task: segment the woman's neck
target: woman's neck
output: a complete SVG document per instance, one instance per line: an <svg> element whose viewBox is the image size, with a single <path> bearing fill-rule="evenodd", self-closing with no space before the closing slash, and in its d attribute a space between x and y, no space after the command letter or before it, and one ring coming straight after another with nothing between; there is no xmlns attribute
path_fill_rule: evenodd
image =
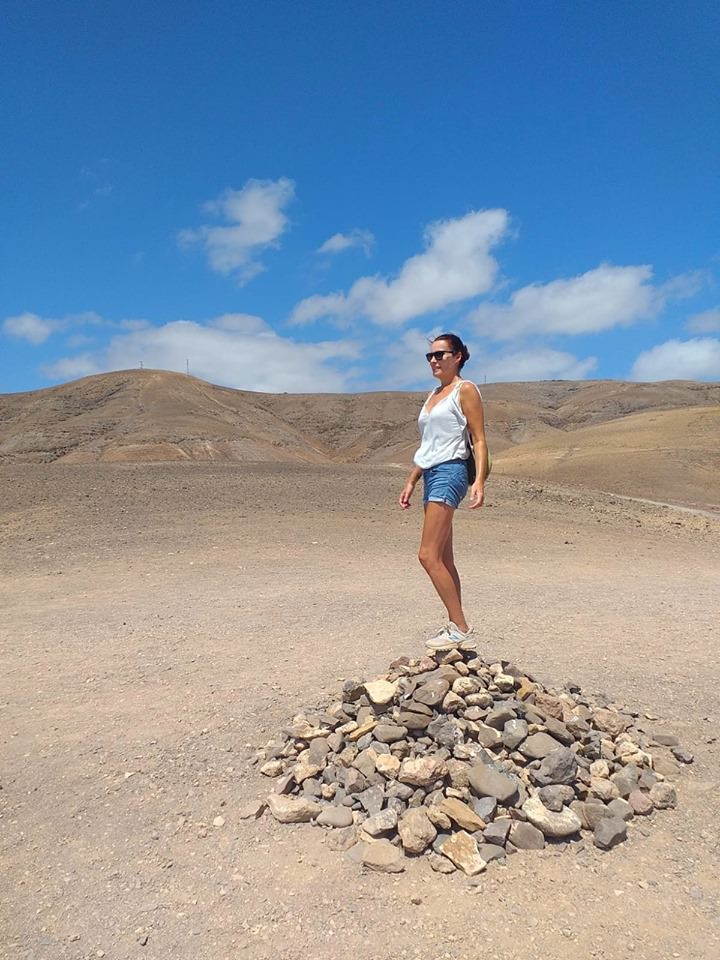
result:
<svg viewBox="0 0 720 960"><path fill-rule="evenodd" d="M461 379L458 374L452 375L448 380L441 379L439 387L437 389L439 391L454 383L455 382Z"/></svg>

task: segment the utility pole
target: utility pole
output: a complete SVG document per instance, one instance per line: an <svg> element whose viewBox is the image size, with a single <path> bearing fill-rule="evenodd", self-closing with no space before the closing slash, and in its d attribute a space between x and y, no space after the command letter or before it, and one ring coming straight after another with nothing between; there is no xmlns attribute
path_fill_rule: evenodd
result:
<svg viewBox="0 0 720 960"><path fill-rule="evenodd" d="M186 374L189 375L189 359L186 359Z"/></svg>
<svg viewBox="0 0 720 960"><path fill-rule="evenodd" d="M139 368L142 369L143 369L143 363L142 359L139 363Z"/></svg>

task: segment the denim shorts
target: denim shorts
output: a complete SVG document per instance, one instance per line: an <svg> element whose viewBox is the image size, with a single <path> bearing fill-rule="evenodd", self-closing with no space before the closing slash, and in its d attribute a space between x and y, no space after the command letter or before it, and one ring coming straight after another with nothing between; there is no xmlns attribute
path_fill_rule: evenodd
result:
<svg viewBox="0 0 720 960"><path fill-rule="evenodd" d="M424 486L423 503L438 502L447 504L457 509L468 490L468 475L466 461L462 459L455 459L434 466L423 471L423 480Z"/></svg>

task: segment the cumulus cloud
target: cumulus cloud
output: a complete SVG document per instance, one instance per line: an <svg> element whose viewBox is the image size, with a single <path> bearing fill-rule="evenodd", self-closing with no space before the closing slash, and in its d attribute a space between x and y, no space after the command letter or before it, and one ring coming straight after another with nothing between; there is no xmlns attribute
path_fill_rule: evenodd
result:
<svg viewBox="0 0 720 960"><path fill-rule="evenodd" d="M467 318L477 332L497 340L514 340L530 334L582 334L593 333L632 323L655 314L662 307L662 297L651 283L652 271L649 266L616 267L604 264L577 277L528 285L515 292L506 304L481 304Z"/></svg>
<svg viewBox="0 0 720 960"><path fill-rule="evenodd" d="M596 357L579 358L570 353L543 347L533 349L510 351L495 355L491 354L485 355L474 365L489 382L505 381L524 381L557 379L568 380L584 379L598 366Z"/></svg>
<svg viewBox="0 0 720 960"><path fill-rule="evenodd" d="M240 190L227 189L219 198L205 205L204 211L227 222L220 225L204 224L195 229L185 229L179 233L178 240L181 246L199 245L203 247L212 270L223 275L234 274L241 285L265 269L258 257L264 250L278 246L279 239L289 225L284 209L294 197L294 182L282 177L276 181L249 179Z"/></svg>
<svg viewBox="0 0 720 960"><path fill-rule="evenodd" d="M631 378L638 381L685 380L720 380L720 339L709 337L700 337L682 341L674 338L639 354L632 368Z"/></svg>
<svg viewBox="0 0 720 960"><path fill-rule="evenodd" d="M76 314L72 314L59 318L43 317L37 314L30 312L8 317L3 322L2 329L5 334L16 338L23 339L34 345L39 345L45 342L53 333L75 327L102 325L104 322L100 316L91 311Z"/></svg>
<svg viewBox="0 0 720 960"><path fill-rule="evenodd" d="M227 314L205 324L189 321L175 321L159 326L148 326L114 336L107 346L95 352L64 358L44 368L45 375L54 380L111 370L135 368L142 362L145 367L184 372L188 360L191 373L203 379L238 388L264 392L341 392L348 388L346 375L332 364L338 361L351 360L358 355L358 347L350 341L296 342L278 335L261 318L243 314Z"/></svg>
<svg viewBox="0 0 720 960"><path fill-rule="evenodd" d="M340 253L352 248L360 248L366 256L370 256L375 242L374 236L369 230L355 229L346 234L340 233L336 233L327 240L318 248L317 252L321 254L335 254Z"/></svg>
<svg viewBox="0 0 720 960"><path fill-rule="evenodd" d="M8 335L19 339L23 339L35 346L44 343L57 328L55 321L30 312L26 312L18 315L7 317L3 323L3 332Z"/></svg>
<svg viewBox="0 0 720 960"><path fill-rule="evenodd" d="M329 317L342 324L364 317L377 324L388 326L399 325L414 317L421 316L475 296L492 289L499 265L489 252L505 236L508 226L508 215L504 209L475 211L461 218L432 223L425 231L425 250L405 261L395 278L388 280L376 276L359 278L346 293L336 293L325 296L315 295L300 302L292 313L291 322L302 324Z"/></svg>
<svg viewBox="0 0 720 960"><path fill-rule="evenodd" d="M690 332L697 333L707 333L720 332L720 308L714 308L694 315L689 318L687 322L687 328Z"/></svg>

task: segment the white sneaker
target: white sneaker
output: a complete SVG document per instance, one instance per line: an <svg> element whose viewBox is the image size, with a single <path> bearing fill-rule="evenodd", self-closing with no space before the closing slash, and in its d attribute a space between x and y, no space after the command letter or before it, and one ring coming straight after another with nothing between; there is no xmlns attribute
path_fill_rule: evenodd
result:
<svg viewBox="0 0 720 960"><path fill-rule="evenodd" d="M451 650L460 647L466 649L475 647L474 632L473 628L469 627L467 631L461 631L456 624L451 621L426 643L428 649L441 652Z"/></svg>

